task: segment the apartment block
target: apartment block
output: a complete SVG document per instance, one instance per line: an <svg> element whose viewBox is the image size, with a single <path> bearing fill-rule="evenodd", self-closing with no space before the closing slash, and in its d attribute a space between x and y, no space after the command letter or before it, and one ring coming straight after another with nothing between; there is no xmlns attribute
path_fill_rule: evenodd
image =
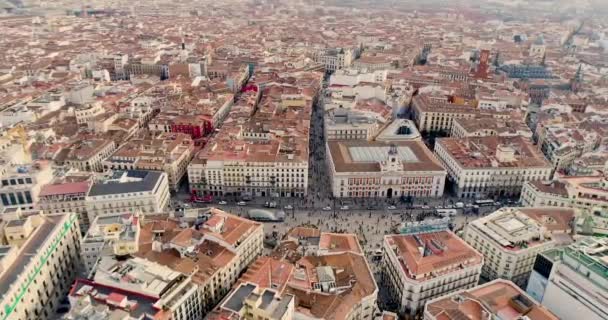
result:
<svg viewBox="0 0 608 320"><path fill-rule="evenodd" d="M77 214L72 213L46 215L34 215L23 219L11 220L5 225L5 235L9 241L16 240L18 244L1 247L0 274L0 293L3 306L0 312L0 316L4 319L53 319L61 301L68 292L80 268L81 262L80 253L80 231Z"/></svg>
<svg viewBox="0 0 608 320"><path fill-rule="evenodd" d="M194 144L190 136L182 133L159 133L158 135L150 136L142 136L136 137L121 146L109 157L103 163L104 169L117 170L154 170L166 172L168 178L170 189L173 191L177 190L180 182L186 173L189 161L193 158Z"/></svg>
<svg viewBox="0 0 608 320"><path fill-rule="evenodd" d="M470 222L465 228L464 237L465 241L482 254L486 258L482 271L482 276L490 280L500 278L512 281L520 287L525 288L537 254L551 248L565 245L571 242L572 224L575 214L573 210L569 209L545 207L546 208L502 208L493 213Z"/></svg>
<svg viewBox="0 0 608 320"><path fill-rule="evenodd" d="M118 213L130 213L141 212L145 214L163 212L169 202L169 185L166 173L157 171L149 171L132 170L128 171L112 171L109 176L106 176L93 183L85 199L87 213L89 221L94 221L97 216Z"/></svg>
<svg viewBox="0 0 608 320"><path fill-rule="evenodd" d="M554 180L532 181L525 183L522 189L520 200L522 205L534 207L541 206L552 206L570 208L590 211L595 209L608 210L608 179L603 175L595 176L558 176Z"/></svg>
<svg viewBox="0 0 608 320"><path fill-rule="evenodd" d="M520 195L524 182L549 179L552 173L552 166L535 147L530 140L520 136L510 137L489 136L485 137L451 138L442 138L437 140L435 146L435 154L447 171L449 184L458 197L477 198L509 196Z"/></svg>
<svg viewBox="0 0 608 320"><path fill-rule="evenodd" d="M390 293L390 301L399 306L398 310L401 315L415 315L422 310L427 302L441 296L463 289L468 289L476 286L479 280L484 259L482 255L450 231L442 231L431 233L408 235L393 235L385 236L383 252L382 279Z"/></svg>

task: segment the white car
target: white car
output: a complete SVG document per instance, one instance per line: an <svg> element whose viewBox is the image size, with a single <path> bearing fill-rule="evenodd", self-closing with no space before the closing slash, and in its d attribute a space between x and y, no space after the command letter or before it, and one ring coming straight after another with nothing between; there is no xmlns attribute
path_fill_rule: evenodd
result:
<svg viewBox="0 0 608 320"><path fill-rule="evenodd" d="M390 205L392 206L388 206L387 209L388 210L395 210L396 208L396 206Z"/></svg>
<svg viewBox="0 0 608 320"><path fill-rule="evenodd" d="M283 208L286 210L292 210L293 208L293 206L289 205L288 205Z"/></svg>
<svg viewBox="0 0 608 320"><path fill-rule="evenodd" d="M246 204L246 202L242 201L237 202L237 205L240 206L245 206Z"/></svg>
<svg viewBox="0 0 608 320"><path fill-rule="evenodd" d="M340 210L349 210L349 206L345 205L343 206L342 207L341 205Z"/></svg>
<svg viewBox="0 0 608 320"><path fill-rule="evenodd" d="M221 205L225 205L228 203L225 201L219 201L218 204Z"/></svg>
<svg viewBox="0 0 608 320"><path fill-rule="evenodd" d="M329 206L322 208L323 211L330 211L333 209Z"/></svg>
<svg viewBox="0 0 608 320"><path fill-rule="evenodd" d="M426 205L424 205L420 208L423 209L430 209L430 206Z"/></svg>

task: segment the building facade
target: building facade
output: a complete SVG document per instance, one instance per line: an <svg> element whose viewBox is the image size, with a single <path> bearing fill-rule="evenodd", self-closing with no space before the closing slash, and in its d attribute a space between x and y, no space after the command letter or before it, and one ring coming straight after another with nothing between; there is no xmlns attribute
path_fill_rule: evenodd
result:
<svg viewBox="0 0 608 320"><path fill-rule="evenodd" d="M4 255L1 262L2 266L0 273L0 292L3 305L0 315L3 319L53 319L62 299L68 292L80 268L81 260L79 252L80 244L80 231L77 214L72 213L30 216L26 219L9 221L10 234L16 238L25 239L21 246L4 247Z"/></svg>
<svg viewBox="0 0 608 320"><path fill-rule="evenodd" d="M390 198L403 196L432 197L441 197L443 194L446 172L431 152L419 141L402 141L394 143L384 142L356 141L328 141L327 146L327 158L333 197L375 197Z"/></svg>
<svg viewBox="0 0 608 320"><path fill-rule="evenodd" d="M454 191L458 197L474 198L508 196L514 196L519 195L525 182L548 179L552 173L552 166L537 149L533 146L531 141L520 136L511 137L489 136L487 137L451 138L442 138L437 140L435 146L435 153L448 172L448 179Z"/></svg>
<svg viewBox="0 0 608 320"><path fill-rule="evenodd" d="M542 181L531 181L524 184L520 199L521 205L534 207L539 206L552 206L579 209L588 211L596 209L608 210L608 179L602 175L597 176L569 176L557 177L552 181L548 180Z"/></svg>
<svg viewBox="0 0 608 320"><path fill-rule="evenodd" d="M398 305L400 314L413 316L423 309L426 303L431 300L458 290L471 288L477 285L483 263L483 256L455 235L449 231L440 231L431 233L407 235L393 235L385 236L383 251L382 280L388 287L392 302Z"/></svg>
<svg viewBox="0 0 608 320"><path fill-rule="evenodd" d="M574 244L566 247L551 249L537 255L526 292L561 319L579 319L599 320L608 318L608 298L603 294L608 286L608 265L605 260L605 255L608 250L608 243L605 238L593 237L580 239Z"/></svg>
<svg viewBox="0 0 608 320"><path fill-rule="evenodd" d="M491 280L499 278L512 281L520 287L525 288L533 266L536 255L541 252L559 245L571 242L572 229L571 224L574 218L574 211L570 209L552 208L502 208L491 214L473 221L465 226L464 240L478 251L484 255L485 261L482 271L482 277Z"/></svg>
<svg viewBox="0 0 608 320"><path fill-rule="evenodd" d="M130 213L141 212L145 214L163 212L169 202L169 185L167 176L164 172L152 171L140 171L132 170L130 171L114 171L111 176L96 182L92 185L85 199L87 213L89 221L94 221L97 216L118 213Z"/></svg>

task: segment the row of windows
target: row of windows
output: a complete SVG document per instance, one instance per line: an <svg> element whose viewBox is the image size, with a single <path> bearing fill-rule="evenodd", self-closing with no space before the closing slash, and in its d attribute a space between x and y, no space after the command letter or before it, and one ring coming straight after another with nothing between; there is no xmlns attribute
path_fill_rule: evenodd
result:
<svg viewBox="0 0 608 320"><path fill-rule="evenodd" d="M18 192L5 194L5 193L0 194L1 201L4 206L8 206L20 204L31 204L33 203L32 198L30 191L25 191L23 192Z"/></svg>
<svg viewBox="0 0 608 320"><path fill-rule="evenodd" d="M16 185L31 184L32 184L32 179L30 178L18 178L16 179L3 179L2 182L2 186Z"/></svg>

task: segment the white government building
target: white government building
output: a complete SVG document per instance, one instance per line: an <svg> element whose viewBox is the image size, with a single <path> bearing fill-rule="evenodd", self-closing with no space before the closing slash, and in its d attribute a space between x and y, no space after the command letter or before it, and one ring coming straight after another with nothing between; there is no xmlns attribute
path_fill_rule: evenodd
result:
<svg viewBox="0 0 608 320"><path fill-rule="evenodd" d="M388 198L404 196L427 197L439 197L443 195L446 172L439 162L421 141L401 141L393 143L374 141L362 141L351 140L347 141L330 141L326 144L328 157L327 158L330 174L333 197L377 197Z"/></svg>

